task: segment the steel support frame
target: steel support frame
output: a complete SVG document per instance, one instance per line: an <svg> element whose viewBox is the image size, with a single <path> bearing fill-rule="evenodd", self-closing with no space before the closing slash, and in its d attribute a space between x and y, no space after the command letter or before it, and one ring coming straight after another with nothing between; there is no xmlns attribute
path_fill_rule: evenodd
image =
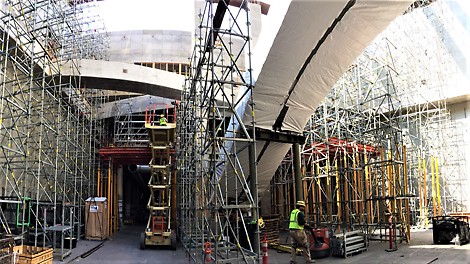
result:
<svg viewBox="0 0 470 264"><path fill-rule="evenodd" d="M199 15L199 27L197 31L197 39L191 61L190 73L184 89L178 115L178 154L177 159L179 163L178 186L178 221L180 238L190 257L196 263L202 263L209 257L216 263L255 263L259 261L258 201L257 188L255 135L253 131L249 133L247 127L255 125L252 99L251 54L250 19L248 1L243 1L239 7L228 7L230 1L224 0L215 5L212 1L206 1ZM240 159L242 155L248 156L248 161ZM249 117L244 119L245 110ZM205 254L205 249L211 249ZM249 238L242 241L242 237Z"/></svg>
<svg viewBox="0 0 470 264"><path fill-rule="evenodd" d="M20 243L29 243L39 246L55 244L56 234L47 231L41 219L48 219L48 226L68 225L73 227L73 236L80 239L83 222L83 202L93 191L96 159L94 150L97 144L93 133L97 131L96 124L92 118L94 109L90 106L97 103L88 101L85 89L79 90L80 78L61 78L63 61L84 58L80 43L84 35L82 15L83 8L71 5L66 1L54 1L36 0L18 1L8 1L8 6L0 12L1 45L3 51L0 56L1 72L0 138L1 150L0 159L3 166L0 170L1 186L2 203L13 204L20 202L22 209L15 212L11 211L7 212L8 221L16 220L14 231ZM71 63L72 70L79 76L78 64ZM99 45L95 45L94 50L98 49Z"/></svg>

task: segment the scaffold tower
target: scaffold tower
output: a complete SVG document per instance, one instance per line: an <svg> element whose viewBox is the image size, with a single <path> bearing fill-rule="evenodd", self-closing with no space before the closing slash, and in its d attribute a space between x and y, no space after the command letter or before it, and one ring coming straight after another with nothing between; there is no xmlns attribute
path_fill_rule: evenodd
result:
<svg viewBox="0 0 470 264"><path fill-rule="evenodd" d="M77 88L80 83L79 68L76 59L93 57L100 58L104 57L104 46L88 43L95 40L100 41L105 37L102 27L97 28L99 18L91 26L90 17L82 15L91 4L86 6L78 6L68 1L22 0L3 1L0 13L1 44L0 63L1 84L0 113L0 142L1 148L0 161L2 165L0 171L1 203L12 234L18 244L29 244L37 246L53 246L62 259L68 252L57 248L57 240L65 235L79 239L83 234L83 209L84 201L94 190L94 175L96 168L95 148L98 143L95 132L99 129L93 117L98 97L89 97L92 91ZM74 75L65 77L62 73L65 64Z"/></svg>
<svg viewBox="0 0 470 264"><path fill-rule="evenodd" d="M178 115L178 208L179 232L181 240L193 262L202 263L209 260L218 263L234 262L239 263L254 263L259 260L258 207L257 183L254 134L248 132L248 127L255 125L252 99L252 95L250 18L248 1L242 1L239 6L228 6L229 1L206 1L200 8L195 47L190 64L190 70L183 93Z"/></svg>

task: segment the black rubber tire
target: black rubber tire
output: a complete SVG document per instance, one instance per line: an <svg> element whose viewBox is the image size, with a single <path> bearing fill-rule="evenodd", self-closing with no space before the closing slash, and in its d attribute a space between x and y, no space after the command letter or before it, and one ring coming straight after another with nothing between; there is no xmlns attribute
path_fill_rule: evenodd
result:
<svg viewBox="0 0 470 264"><path fill-rule="evenodd" d="M310 248L311 257L315 259L324 258L329 257L330 253L330 249L329 245L322 243L318 244L315 244L313 248L314 249Z"/></svg>
<svg viewBox="0 0 470 264"><path fill-rule="evenodd" d="M141 233L140 240L140 248L141 250L145 250L146 245L145 244L145 233Z"/></svg>

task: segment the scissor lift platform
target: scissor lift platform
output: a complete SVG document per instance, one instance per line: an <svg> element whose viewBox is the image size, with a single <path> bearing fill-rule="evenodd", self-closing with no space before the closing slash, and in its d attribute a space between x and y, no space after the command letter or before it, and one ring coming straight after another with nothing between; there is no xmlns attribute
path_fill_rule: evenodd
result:
<svg viewBox="0 0 470 264"><path fill-rule="evenodd" d="M169 246L173 249L176 249L176 234L171 228L171 201L172 179L174 176L174 168L172 164L173 149L175 137L175 124L169 122L166 126L159 126L146 124L150 139L152 151L152 159L150 163L151 175L148 185L150 192L150 197L147 206L150 213L147 225L145 230L141 235L140 248L144 249L148 246Z"/></svg>

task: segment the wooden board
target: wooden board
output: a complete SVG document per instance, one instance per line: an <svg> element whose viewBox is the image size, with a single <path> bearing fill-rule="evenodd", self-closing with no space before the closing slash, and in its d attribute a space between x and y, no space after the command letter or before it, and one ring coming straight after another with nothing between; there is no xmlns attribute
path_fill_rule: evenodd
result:
<svg viewBox="0 0 470 264"><path fill-rule="evenodd" d="M16 252L16 262L13 263L22 264L52 264L53 254L53 248L47 248L37 247L31 246L21 245L13 247L13 252Z"/></svg>

